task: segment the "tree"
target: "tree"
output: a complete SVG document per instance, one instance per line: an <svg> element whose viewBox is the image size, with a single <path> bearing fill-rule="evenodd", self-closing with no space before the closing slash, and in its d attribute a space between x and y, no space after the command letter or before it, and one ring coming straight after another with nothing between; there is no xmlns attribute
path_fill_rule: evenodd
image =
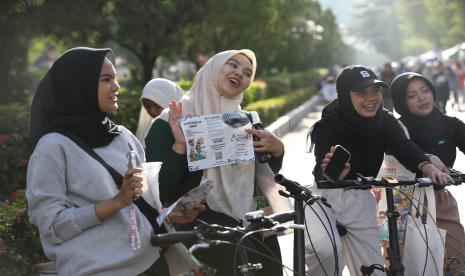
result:
<svg viewBox="0 0 465 276"><path fill-rule="evenodd" d="M463 27L465 24L465 2L462 0L417 0L415 1L396 1L396 14L400 21L405 38L402 44L406 54L417 54L434 48L441 49L450 47L465 40L465 30Z"/></svg>
<svg viewBox="0 0 465 276"><path fill-rule="evenodd" d="M399 8L397 10L398 14L405 26L406 37L430 41L432 48L443 48L452 46L465 40L465 31L463 27L465 24L465 2L461 0L419 0L415 1L400 1L398 4ZM415 9L415 13L410 12Z"/></svg>
<svg viewBox="0 0 465 276"><path fill-rule="evenodd" d="M114 0L114 11L111 16L112 20L111 25L115 28L110 28L110 39L124 47L136 55L142 65L142 80L144 84L152 78L152 69L157 58L161 56L170 57L182 55L185 43L184 39L188 40L191 38L183 36L185 29L206 19L202 15L202 11L206 8L205 1L201 0L165 1L158 1L138 0L136 1Z"/></svg>
<svg viewBox="0 0 465 276"><path fill-rule="evenodd" d="M269 71L272 67L280 70L285 69L292 71L307 69L316 65L321 65L315 51L318 45L324 45L328 42L336 41L328 38L332 35L339 38L338 46L342 43L337 28L328 28L333 34L327 33L319 34L313 29L308 27L317 26L324 31L319 24L336 26L334 16L323 19L324 15L318 2L314 0L291 0L287 1L275 0L249 1L251 0L219 1L209 1L208 20L197 26L191 31L197 34L202 40L189 45L189 52L192 54L204 48L208 54L231 48L250 48L256 53L259 65L259 71Z"/></svg>
<svg viewBox="0 0 465 276"><path fill-rule="evenodd" d="M284 1L280 0L271 0L253 1L247 0L223 1L211 0L205 13L205 17L208 19L188 30L193 38L191 44L187 45L187 51L191 56L199 51L207 54L211 54L228 49L233 49L248 48L254 51L257 56L259 66L259 70L275 65L278 58L279 50L287 47L294 19L297 13L299 0Z"/></svg>
<svg viewBox="0 0 465 276"><path fill-rule="evenodd" d="M401 46L403 37L393 3L391 0L370 0L356 5L356 9L357 11L355 23L350 28L351 32L364 41L368 41L381 53L392 59L400 59L404 54Z"/></svg>
<svg viewBox="0 0 465 276"><path fill-rule="evenodd" d="M317 66L321 66L337 64L347 64L352 63L354 55L354 49L351 48L344 43L340 34L338 25L336 23L336 19L334 15L331 10L321 11L319 22L324 29L321 35L321 39L316 45L315 52L313 55L313 59L315 59L315 63Z"/></svg>
<svg viewBox="0 0 465 276"><path fill-rule="evenodd" d="M7 0L0 2L0 69L0 104L8 102L12 100L17 100L22 98L26 95L25 91L27 87L27 58L28 44L32 35L30 27L31 22L30 17L32 11L38 5L38 1L30 0Z"/></svg>
<svg viewBox="0 0 465 276"><path fill-rule="evenodd" d="M202 0L137 0L133 1L117 0L43 0L43 4L37 14L37 33L52 35L71 46L82 45L101 47L110 41L125 48L135 56L141 65L140 73L135 76L141 85L152 78L152 71L155 61L160 57L171 59L188 56L193 61L199 52L208 55L228 49L250 48L255 52L259 61L259 70L273 68L295 70L307 69L316 63L313 55L317 43L323 49L326 42L335 42L338 35L337 31L330 40L329 32L321 42L311 34L299 34L293 30L302 23L320 21L322 13L319 3L314 0L265 0L261 1L239 0L234 1ZM335 24L335 17L326 17L324 24Z"/></svg>
<svg viewBox="0 0 465 276"><path fill-rule="evenodd" d="M104 45L105 42L112 41L122 46L135 55L141 65L140 75L134 77L142 84L152 79L152 70L156 59L161 56L173 56L181 52L184 46L181 35L184 29L199 20L203 20L201 11L204 7L204 0L163 1L139 0L132 1L118 0L105 1L101 0L67 0L63 1L45 0L40 15L47 14L47 17L41 18L43 32L54 35L58 38L69 42L69 44L84 43L97 46ZM70 9L74 13L69 13Z"/></svg>

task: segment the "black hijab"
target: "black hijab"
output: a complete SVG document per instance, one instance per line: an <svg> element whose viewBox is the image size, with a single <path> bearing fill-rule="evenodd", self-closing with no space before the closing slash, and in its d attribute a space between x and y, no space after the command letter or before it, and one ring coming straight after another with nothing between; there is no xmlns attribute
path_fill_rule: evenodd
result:
<svg viewBox="0 0 465 276"><path fill-rule="evenodd" d="M369 118L361 116L355 109L352 102L350 91L362 91L371 85L376 85L384 87L389 87L383 82L378 80L377 76L370 68L357 65L346 67L337 78L337 99L328 104L322 111L322 119L315 124L316 129L321 124L331 127L337 133L341 134L349 141L354 144L360 144L371 139L375 136L379 134L383 126L384 119L388 112L381 107L377 111L374 117ZM365 71L370 76L360 77L360 71Z"/></svg>
<svg viewBox="0 0 465 276"><path fill-rule="evenodd" d="M35 93L32 103L30 115L29 139L33 150L41 137L50 132L64 132L69 133L80 138L92 148L107 146L119 133L118 128L107 116L108 114L100 110L98 100L98 90L100 73L105 56L110 54L110 60L114 57L111 49L97 49L80 47L71 49L58 58L40 82Z"/></svg>
<svg viewBox="0 0 465 276"><path fill-rule="evenodd" d="M320 124L327 125L335 131L335 133L339 133L344 136L347 140L354 144L359 144L371 139L382 131L384 119L388 112L381 107L377 111L374 117L369 118L361 116L355 109L352 103L350 91L362 91L372 85L388 88L387 84L379 80L377 76L371 68L360 65L353 65L344 68L338 76L336 80L337 99L327 105L322 112L322 119L316 123L315 128Z"/></svg>
<svg viewBox="0 0 465 276"><path fill-rule="evenodd" d="M409 112L406 102L406 94L408 85L412 80L417 79L424 81L433 93L434 99L436 99L436 92L434 87L430 80L419 74L412 72L407 72L401 74L394 79L390 87L395 111L401 115L400 120L408 129L411 139L423 149L429 149L433 148L438 136L443 134L446 124L442 122L446 118L435 105L432 112L425 116L417 116Z"/></svg>

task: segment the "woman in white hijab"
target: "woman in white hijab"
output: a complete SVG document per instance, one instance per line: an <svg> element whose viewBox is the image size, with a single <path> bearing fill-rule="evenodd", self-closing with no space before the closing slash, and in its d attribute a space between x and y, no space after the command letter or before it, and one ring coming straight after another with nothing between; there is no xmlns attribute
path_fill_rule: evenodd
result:
<svg viewBox="0 0 465 276"><path fill-rule="evenodd" d="M160 115L163 109L167 108L170 102L180 100L184 93L179 85L169 80L160 78L151 79L144 87L140 99L142 105L140 113L136 136L143 146L145 147L145 138L149 129L154 119Z"/></svg>
<svg viewBox="0 0 465 276"><path fill-rule="evenodd" d="M147 146L147 161L163 161L159 177L160 189L160 197L163 203L168 204L174 201L191 189L199 185L202 176L205 175L213 184L213 188L206 197L206 210L199 214L199 219L211 224L217 224L234 227L241 224L245 214L250 211L254 195L255 188L256 166L254 162L226 165L193 172L188 171L185 139L178 121L185 115L198 115L241 111L240 104L243 98L243 93L249 86L253 80L256 68L256 61L254 53L249 50L229 50L214 55L197 73L193 85L187 94L178 103L172 102L170 106L170 110L166 109L154 122L146 138ZM217 269L217 275L232 275L232 268L233 247L221 245L210 249L203 249L196 251L195 256L201 261ZM254 151L259 152L270 152L273 156L268 164L275 173L281 168L284 151L284 145L276 136L265 130L248 130L248 132L258 137L260 141L254 143ZM281 265L257 255L248 253L250 261L254 263L259 262L263 264L263 269L258 271L257 275L282 275ZM276 237L265 238L265 243L273 252L277 256L271 257L280 260L280 252ZM262 252L269 252L256 242L249 241L248 245L257 249ZM195 226L190 225L181 229L186 230Z"/></svg>

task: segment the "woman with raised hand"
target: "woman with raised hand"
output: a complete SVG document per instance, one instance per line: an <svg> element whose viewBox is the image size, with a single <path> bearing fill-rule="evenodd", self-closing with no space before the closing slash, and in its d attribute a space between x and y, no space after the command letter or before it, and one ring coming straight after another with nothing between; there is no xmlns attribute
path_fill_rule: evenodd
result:
<svg viewBox="0 0 465 276"><path fill-rule="evenodd" d="M453 167L456 157L456 148L465 153L465 124L458 118L445 115L435 106L436 90L431 81L419 74L412 72L406 72L396 77L392 83L391 92L395 110L401 115L400 120L406 127L412 141L416 143L422 150L439 158L441 162L434 162L442 172L449 173L448 169ZM456 258L450 265L451 269L457 271L465 271L465 232L460 220L457 202L450 192L444 187L435 186L436 212L436 220L439 227L447 230L446 237L446 249L447 257Z"/></svg>
<svg viewBox="0 0 465 276"><path fill-rule="evenodd" d="M142 193L142 169L136 168L128 169L128 153L132 148L143 162L144 158L144 150L136 138L125 127L116 125L107 117L118 108L118 94L119 86L113 61L114 57L110 49L81 48L70 49L57 59L41 81L35 93L31 108L30 121L30 140L33 150L28 166L26 195L31 222L38 227L43 249L48 259L53 262L59 275L138 275L149 269L159 257L159 249L150 245L150 239L154 231L150 222L140 209L142 205L135 206L133 198ZM146 209L147 214L154 223L156 214Z"/></svg>
<svg viewBox="0 0 465 276"><path fill-rule="evenodd" d="M180 100L184 93L179 85L174 82L167 79L159 78L151 79L144 87L140 99L142 106L140 112L136 136L145 149L145 138L154 119L160 115L163 110L168 107L170 102Z"/></svg>
<svg viewBox="0 0 465 276"><path fill-rule="evenodd" d="M240 104L243 98L243 93L249 86L254 78L256 67L256 61L254 53L249 50L230 50L218 53L211 58L207 62L197 73L193 85L179 103L170 103L170 109L163 112L158 119L154 121L146 139L147 151L147 160L163 162L159 177L160 189L160 197L163 203L168 204L174 201L191 189L199 185L203 175L212 181L213 187L206 199L206 210L199 215L199 219L211 223L234 227L242 224L245 213L250 211L254 194L255 162L226 165L193 172L188 171L185 139L179 121L186 115L199 115L241 111ZM226 245L221 245L213 248L197 250L195 255L199 260L217 269L217 275L231 275L233 270L232 263L234 247ZM260 142L254 142L254 150L258 152L271 152L273 156L268 164L276 172L281 168L284 151L283 143L275 136L266 130L250 130L248 132L260 138ZM248 252L251 262L260 261L264 268L258 271L257 275L282 275L282 269L280 265L265 258ZM265 242L273 251L276 256L280 261L280 252L276 237L265 238ZM250 245L270 256L256 241Z"/></svg>
<svg viewBox="0 0 465 276"><path fill-rule="evenodd" d="M315 145L315 155L316 163L313 173L316 181L325 179L324 173L333 155L335 145L341 145L351 153L350 163L346 164L338 180L355 179L357 173L370 177L377 177L385 152L390 152L410 171L420 171L438 183L446 183L453 180L448 175L441 172L432 165L428 158L412 141L408 140L398 122L391 113L382 108L382 88L388 88L387 84L381 81L370 68L358 65L345 67L336 79L337 99L326 106L322 112L322 117L314 126L311 135L312 141ZM325 220L323 212L317 207L313 208L318 213L306 208L306 218L310 236L306 241L306 261L310 275L332 275L337 269L340 276L345 263L352 275L361 275L360 267L363 265L384 264L380 244L380 236L376 220L376 205L373 193L367 190L347 190L337 189L325 190L321 189L316 191L327 199L332 208L325 210L329 217L333 233L335 233L334 239L330 238L329 224L327 233L317 216ZM348 232L339 237L336 227L336 221ZM375 275L383 275L380 271L375 270ZM335 263L337 253L338 264Z"/></svg>

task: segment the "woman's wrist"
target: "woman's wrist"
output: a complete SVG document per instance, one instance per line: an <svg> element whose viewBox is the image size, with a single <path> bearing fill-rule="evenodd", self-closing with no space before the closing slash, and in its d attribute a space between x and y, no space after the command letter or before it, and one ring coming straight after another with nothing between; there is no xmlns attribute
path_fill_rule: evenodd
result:
<svg viewBox="0 0 465 276"><path fill-rule="evenodd" d="M426 162L420 166L420 172L422 172L424 176L429 176L434 172L441 172L429 161Z"/></svg>
<svg viewBox="0 0 465 276"><path fill-rule="evenodd" d="M172 150L179 154L185 154L186 152L186 147L184 143L180 143L175 142L172 146Z"/></svg>
<svg viewBox="0 0 465 276"><path fill-rule="evenodd" d="M118 196L116 196L112 198L107 200L102 201L94 205L96 215L99 220L102 221L108 217L114 214L120 210L128 206L128 205L123 202Z"/></svg>
<svg viewBox="0 0 465 276"><path fill-rule="evenodd" d="M272 152L272 155L275 157L281 157L283 156L285 152L284 147L281 148L274 152Z"/></svg>
<svg viewBox="0 0 465 276"><path fill-rule="evenodd" d="M424 172L423 171L424 167L428 164L432 164L431 161L424 161L420 163L419 163L418 167L418 171Z"/></svg>
<svg viewBox="0 0 465 276"><path fill-rule="evenodd" d="M283 143L280 139L276 137L276 141L275 146L274 146L272 151L270 151L273 156L276 157L281 157L283 156L285 152L285 148Z"/></svg>

